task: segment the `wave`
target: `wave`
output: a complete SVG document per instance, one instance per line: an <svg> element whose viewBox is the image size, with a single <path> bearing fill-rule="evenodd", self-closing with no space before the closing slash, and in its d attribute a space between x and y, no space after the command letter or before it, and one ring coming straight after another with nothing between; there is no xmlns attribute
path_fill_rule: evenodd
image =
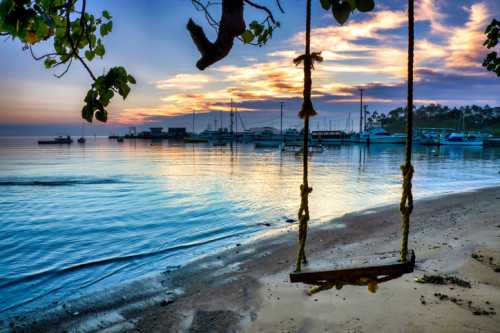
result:
<svg viewBox="0 0 500 333"><path fill-rule="evenodd" d="M0 289L8 287L23 282L29 282L45 276L57 276L79 270L113 263L123 262L150 257L195 247L212 243L230 238L244 235L247 232L244 231L235 233L218 237L214 237L210 239L178 245L150 252L132 254L116 257L105 258L81 263L58 269L51 269L17 278L0 279ZM2 284L1 280L5 280Z"/></svg>
<svg viewBox="0 0 500 333"><path fill-rule="evenodd" d="M3 186L45 186L49 187L54 186L63 186L86 185L114 184L123 183L123 181L115 179L66 179L64 180L0 180L0 187Z"/></svg>

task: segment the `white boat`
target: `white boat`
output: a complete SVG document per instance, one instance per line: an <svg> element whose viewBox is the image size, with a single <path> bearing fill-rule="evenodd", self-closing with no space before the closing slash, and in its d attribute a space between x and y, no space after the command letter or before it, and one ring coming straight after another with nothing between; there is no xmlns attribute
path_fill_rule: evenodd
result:
<svg viewBox="0 0 500 333"><path fill-rule="evenodd" d="M381 127L374 127L364 132L360 135L353 139L353 142L372 144L404 144L406 141L406 136L403 134L391 134Z"/></svg>
<svg viewBox="0 0 500 333"><path fill-rule="evenodd" d="M483 144L483 138L473 135L466 135L463 133L450 133L445 137L440 140L440 144L443 145L469 146L482 146Z"/></svg>

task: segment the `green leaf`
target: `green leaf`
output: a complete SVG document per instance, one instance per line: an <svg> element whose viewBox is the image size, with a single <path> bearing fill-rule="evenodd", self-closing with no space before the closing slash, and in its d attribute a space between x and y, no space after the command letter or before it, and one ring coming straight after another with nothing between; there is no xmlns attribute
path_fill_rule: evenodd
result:
<svg viewBox="0 0 500 333"><path fill-rule="evenodd" d="M100 110L95 113L95 115L96 119L102 122L107 122L107 112L104 110Z"/></svg>
<svg viewBox="0 0 500 333"><path fill-rule="evenodd" d="M252 21L250 25L250 27L253 31L253 34L256 36L260 35L263 31L264 30L264 26L256 21Z"/></svg>
<svg viewBox="0 0 500 333"><path fill-rule="evenodd" d="M94 52L96 52L94 53L102 58L103 57L105 53L105 49L103 45L99 40L97 44L97 45Z"/></svg>
<svg viewBox="0 0 500 333"><path fill-rule="evenodd" d="M252 42L255 36L254 35L251 30L246 30L241 36L243 40L244 43L248 43Z"/></svg>
<svg viewBox="0 0 500 333"><path fill-rule="evenodd" d="M356 0L356 4L359 11L364 12L368 12L373 10L375 6L375 4L373 0Z"/></svg>
<svg viewBox="0 0 500 333"><path fill-rule="evenodd" d="M344 2L340 3L338 2L334 2L332 8L333 15L339 24L343 25L348 19L352 10L352 9L348 2Z"/></svg>
<svg viewBox="0 0 500 333"><path fill-rule="evenodd" d="M109 89L102 94L100 98L100 102L105 106L109 104L110 100L113 98L114 94L112 90L110 89Z"/></svg>
<svg viewBox="0 0 500 333"><path fill-rule="evenodd" d="M106 10L105 9L102 13L102 16L107 19L110 20L112 18L108 11Z"/></svg>
<svg viewBox="0 0 500 333"><path fill-rule="evenodd" d="M100 27L100 33L102 37L106 36L108 33L112 31L113 23L112 21L109 22L105 24L102 24Z"/></svg>
<svg viewBox="0 0 500 333"><path fill-rule="evenodd" d="M57 63L57 62L54 58L48 57L44 60L44 64L47 69L51 68L51 67Z"/></svg>
<svg viewBox="0 0 500 333"><path fill-rule="evenodd" d="M331 1L332 0L320 0L322 8L326 10L329 10L330 9L332 4Z"/></svg>
<svg viewBox="0 0 500 333"><path fill-rule="evenodd" d="M89 122L92 122L94 110L90 107L91 106L86 105L82 108L82 118Z"/></svg>
<svg viewBox="0 0 500 333"><path fill-rule="evenodd" d="M352 11L354 11L357 7L357 0L343 0L348 2L350 6Z"/></svg>
<svg viewBox="0 0 500 333"><path fill-rule="evenodd" d="M89 50L88 50L85 52L85 56L87 60L92 61L94 59L95 55L95 53Z"/></svg>
<svg viewBox="0 0 500 333"><path fill-rule="evenodd" d="M136 80L135 79L132 75L128 75L127 78L128 82L130 82L132 84L136 84Z"/></svg>

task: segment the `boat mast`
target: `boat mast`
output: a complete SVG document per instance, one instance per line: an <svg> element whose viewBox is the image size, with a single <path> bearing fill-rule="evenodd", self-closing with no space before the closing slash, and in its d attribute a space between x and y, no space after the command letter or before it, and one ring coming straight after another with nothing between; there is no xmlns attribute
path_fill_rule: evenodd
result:
<svg viewBox="0 0 500 333"><path fill-rule="evenodd" d="M230 132L233 137L234 116L233 109L233 100L231 97L230 108Z"/></svg>
<svg viewBox="0 0 500 333"><path fill-rule="evenodd" d="M192 132L194 136L195 133L195 110L193 109L192 125Z"/></svg>
<svg viewBox="0 0 500 333"><path fill-rule="evenodd" d="M235 112L235 130L237 136L238 130L238 112L237 114L238 110L237 107L234 108Z"/></svg>
<svg viewBox="0 0 500 333"><path fill-rule="evenodd" d="M283 108L284 102L280 102L280 134L283 135Z"/></svg>
<svg viewBox="0 0 500 333"><path fill-rule="evenodd" d="M364 105L364 128L366 132L367 126L367 117L368 109L367 111L368 105Z"/></svg>
<svg viewBox="0 0 500 333"><path fill-rule="evenodd" d="M363 130L363 88L360 88L360 112L359 129L359 133L361 134Z"/></svg>

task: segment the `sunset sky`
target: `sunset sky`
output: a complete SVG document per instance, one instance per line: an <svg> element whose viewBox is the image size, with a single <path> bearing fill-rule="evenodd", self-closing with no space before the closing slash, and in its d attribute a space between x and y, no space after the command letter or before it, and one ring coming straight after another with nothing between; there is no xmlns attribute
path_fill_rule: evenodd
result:
<svg viewBox="0 0 500 333"><path fill-rule="evenodd" d="M197 111L197 132L205 129L221 111L227 111L231 97L238 107L247 126L279 126L279 102L285 102L286 126L301 126L297 114L299 108L302 83L302 68L293 66L292 59L303 52L304 0L282 0L286 14L275 12L282 25L268 44L261 48L238 43L226 59L202 72L194 67L199 56L184 26L190 17L206 27L205 21L188 0L154 0L148 1L126 0L90 0L88 6L93 13L109 8L114 20L114 30L105 40L107 51L105 59L90 63L95 72L100 73L114 65L124 65L139 81L125 102L115 98L110 109L109 124L91 127L90 133L104 134L130 126L185 126L191 129L191 113ZM377 0L376 10L369 14L355 13L344 27L339 26L328 12L322 10L316 0L313 13L313 51L322 51L325 60L313 73L314 102L319 115L313 119L312 128L325 128L331 120L335 127L345 127L346 112L351 112L355 124L359 106L358 87L365 86L369 109L384 112L405 103L405 91L407 32L406 1ZM500 18L500 2L496 0L416 0L416 83L415 96L417 104L438 103L453 106L472 104L500 106L500 79L484 70L481 65L486 50L482 47L484 29L494 16ZM92 81L76 62L65 77L58 79L40 63L35 62L19 43L3 38L0 43L0 135L55 134L62 131L74 132L81 124L80 113L84 96ZM247 22L262 14L246 7ZM260 0L272 8L276 9L273 0ZM35 51L42 53L47 47L35 46ZM215 33L207 28L212 39Z"/></svg>

